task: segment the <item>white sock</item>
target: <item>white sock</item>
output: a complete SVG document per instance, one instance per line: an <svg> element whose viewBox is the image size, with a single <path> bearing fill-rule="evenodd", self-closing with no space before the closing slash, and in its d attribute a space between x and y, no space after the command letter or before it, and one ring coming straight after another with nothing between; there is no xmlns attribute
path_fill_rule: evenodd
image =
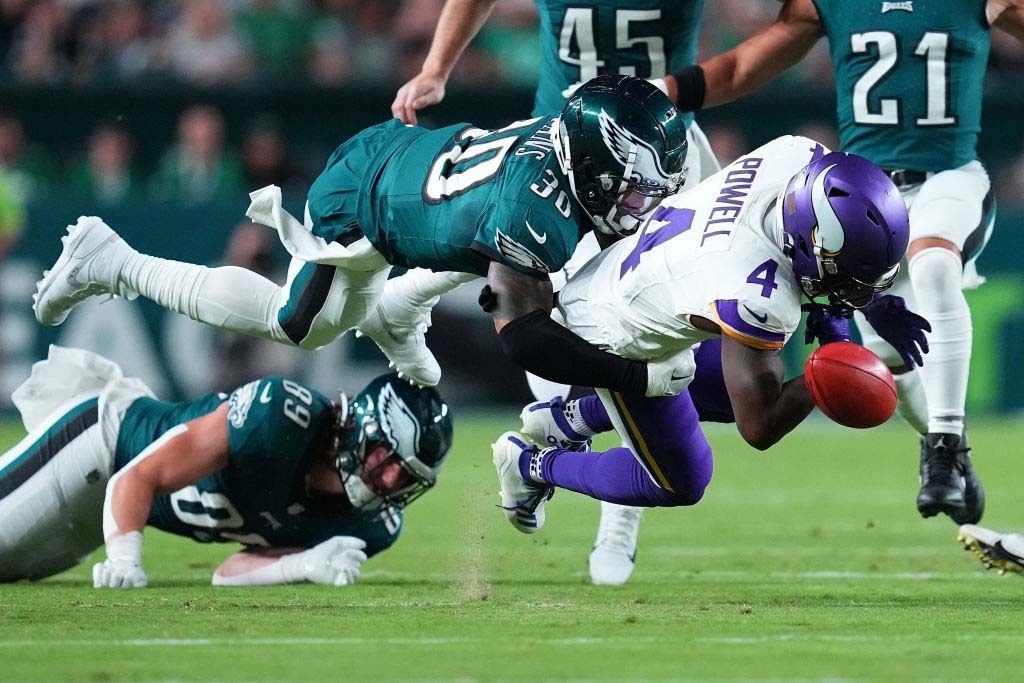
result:
<svg viewBox="0 0 1024 683"><path fill-rule="evenodd" d="M898 395L897 412L904 421L920 434L926 434L928 430L928 405L920 370L913 370L894 375Z"/></svg>
<svg viewBox="0 0 1024 683"><path fill-rule="evenodd" d="M962 436L972 340L972 327L969 307L961 289L962 275L962 264L959 257L951 251L940 247L931 247L918 252L909 262L909 271L920 313L931 323L932 331L928 338L930 349L921 372L928 405L928 431L934 433L950 433Z"/></svg>
<svg viewBox="0 0 1024 683"><path fill-rule="evenodd" d="M129 257L121 271L121 279L128 287L165 308L219 328L289 343L276 321L280 287L260 275L239 267L230 266L213 268L158 258L136 252Z"/></svg>

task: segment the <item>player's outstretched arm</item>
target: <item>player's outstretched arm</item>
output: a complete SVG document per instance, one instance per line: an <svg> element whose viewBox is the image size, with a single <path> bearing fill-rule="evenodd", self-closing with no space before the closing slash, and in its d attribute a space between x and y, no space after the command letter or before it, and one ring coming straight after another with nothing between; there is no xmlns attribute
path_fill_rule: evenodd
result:
<svg viewBox="0 0 1024 683"><path fill-rule="evenodd" d="M103 522L107 559L93 567L94 586L116 588L143 587L149 582L141 565L142 534L154 497L171 493L196 482L226 466L228 458L228 438L227 405L225 401L214 411L170 430L148 447L123 469L112 477L107 486Z"/></svg>
<svg viewBox="0 0 1024 683"><path fill-rule="evenodd" d="M428 55L425 60L420 73L400 88L392 105L392 115L407 124L417 124L417 110L441 101L445 93L445 85L451 72L459 58L486 21L496 0L447 0L440 16Z"/></svg>
<svg viewBox="0 0 1024 683"><path fill-rule="evenodd" d="M1024 0L990 0L987 5L986 10L990 24L999 28L1016 37L1019 41L1024 42Z"/></svg>
<svg viewBox="0 0 1024 683"><path fill-rule="evenodd" d="M484 310L492 314L501 347L507 357L522 368L542 378L558 383L609 389L627 393L651 396L673 395L684 389L689 376L681 373L677 376L671 364L642 362L623 358L602 350L550 318L553 300L550 280L528 275L494 261L489 266L488 283L481 294L480 302Z"/></svg>
<svg viewBox="0 0 1024 683"><path fill-rule="evenodd" d="M744 439L755 448L766 451L807 417L816 405L807 390L802 376L784 382L784 364L780 351L757 349L727 335L722 335L722 363L724 378L739 430Z"/></svg>
<svg viewBox="0 0 1024 683"><path fill-rule="evenodd" d="M236 553L227 558L216 570L212 579L213 586L253 586L276 585L304 582L338 586L355 583L367 556L364 551L366 544L363 540L350 536L336 536L307 550L300 548L281 548L251 549Z"/></svg>
<svg viewBox="0 0 1024 683"><path fill-rule="evenodd" d="M777 19L771 24L729 51L715 56L695 66L665 77L666 94L683 110L691 110L727 103L758 89L797 63L808 53L824 32L812 0L785 0Z"/></svg>

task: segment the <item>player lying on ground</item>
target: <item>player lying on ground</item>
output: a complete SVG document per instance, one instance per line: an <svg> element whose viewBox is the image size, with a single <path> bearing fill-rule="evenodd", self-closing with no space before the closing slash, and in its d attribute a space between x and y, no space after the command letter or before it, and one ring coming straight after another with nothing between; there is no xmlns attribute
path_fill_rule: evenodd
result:
<svg viewBox="0 0 1024 683"><path fill-rule="evenodd" d="M640 233L604 251L574 276L560 294L558 305L569 327L591 341L626 357L659 358L674 354L678 367L688 358L691 378L695 369L692 349L700 342L720 335L722 374L739 432L750 445L766 450L801 422L815 406L801 376L784 383L780 350L800 322L801 297L827 296L829 304L813 305L807 326L822 343L849 338L847 316L851 308L862 308L869 318L888 321L889 343L920 358L927 322L906 310L897 298L879 295L895 280L908 240L907 210L892 181L873 164L857 156L830 152L807 138L784 136L743 157L689 192L666 199ZM530 433L540 443L580 439L613 428L632 446L594 454L561 447L538 449L519 433L504 433L493 446L506 516L520 531L535 532L543 522L543 505L556 485L620 504L647 506L693 505L700 500L712 474L712 454L690 395L650 398L599 389L595 398L570 403L537 424L562 425L555 433Z"/></svg>
<svg viewBox="0 0 1024 683"><path fill-rule="evenodd" d="M35 364L31 376L12 396L30 434L0 458L0 581L45 578L78 564L106 540L107 559L92 568L95 587L143 587L148 581L142 566L142 529L147 525L199 541L242 543L245 549L228 557L213 574L214 585L267 585L307 581L338 586L354 582L365 559L393 545L401 530L404 506L433 486L451 443L452 425L448 409L434 389L419 389L392 374L376 378L350 404L342 394L337 404L302 383L274 377L249 382L229 395L210 394L188 403L159 402L138 379L124 378L116 364L90 352L53 346L47 360Z"/></svg>
<svg viewBox="0 0 1024 683"><path fill-rule="evenodd" d="M728 102L753 91L802 59L823 36L828 39L835 76L838 121L842 148L870 159L892 175L909 206L911 232L907 268L892 289L934 324L929 368L914 373L914 361L886 345L879 330L859 324L866 344L892 367L900 391L900 413L921 436L918 510L925 518L943 512L960 524L978 522L984 511L984 491L973 467L964 425L972 339L971 312L961 289L981 284L973 264L989 239L994 224L995 206L990 179L976 152L992 26L1024 41L1024 0L930 0L926 2L845 2L841 0L785 0L776 21L732 50L666 77L666 85L681 109L688 111Z"/></svg>
<svg viewBox="0 0 1024 683"><path fill-rule="evenodd" d="M965 549L971 551L982 562L986 569L995 568L1002 574L1009 571L1024 574L1024 534L1016 533L1002 533L974 525L962 525L959 530L957 540L963 544Z"/></svg>
<svg viewBox="0 0 1024 683"><path fill-rule="evenodd" d="M583 89L599 97L605 112L604 136L583 149L562 148L556 115L515 122L497 131L484 131L464 124L431 131L392 121L367 129L340 146L309 191L305 224L283 211L279 189L272 186L253 193L248 215L254 221L275 227L293 260L283 288L243 268L209 268L147 256L132 249L97 217L82 217L69 231L61 257L38 284L34 307L39 322L59 325L77 303L97 293L143 294L162 306L219 327L310 348L323 346L357 325L377 342L405 374L423 385L436 384L441 373L420 334L398 335L387 327L389 314L375 308L391 265L457 272L457 280L484 275L499 304L488 307L507 355L530 371L553 380L662 396L675 391L671 367L621 358L602 351L551 320L552 292L548 273L562 268L580 239L595 226L611 239L634 230L657 202L680 187L686 144L685 124L662 92L641 78L597 79ZM588 157L588 164L565 165L565 155Z"/></svg>

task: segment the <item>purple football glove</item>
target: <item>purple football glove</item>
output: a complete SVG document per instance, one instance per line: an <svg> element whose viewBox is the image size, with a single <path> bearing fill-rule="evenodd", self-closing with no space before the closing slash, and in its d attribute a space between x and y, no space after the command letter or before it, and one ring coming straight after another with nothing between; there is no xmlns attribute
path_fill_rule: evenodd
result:
<svg viewBox="0 0 1024 683"><path fill-rule="evenodd" d="M879 336L897 351L908 369L912 369L916 366L923 366L923 354L928 353L929 349L925 332L931 332L930 323L923 317L907 309L903 298L895 295L877 296L872 302L862 309L864 316Z"/></svg>
<svg viewBox="0 0 1024 683"><path fill-rule="evenodd" d="M807 311L807 316L805 327L805 344L811 344L816 338L821 345L842 341L851 341L851 335L849 319L850 313L847 308L814 303L810 303L802 305L800 310Z"/></svg>

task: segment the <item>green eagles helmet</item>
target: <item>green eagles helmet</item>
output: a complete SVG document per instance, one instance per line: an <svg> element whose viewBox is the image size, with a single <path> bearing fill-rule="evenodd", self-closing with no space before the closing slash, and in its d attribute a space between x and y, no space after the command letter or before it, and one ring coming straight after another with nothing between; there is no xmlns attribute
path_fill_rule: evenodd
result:
<svg viewBox="0 0 1024 683"><path fill-rule="evenodd" d="M627 235L633 233L661 200L678 190L684 179L683 166L687 151L686 126L682 116L664 93L645 79L616 75L602 75L589 81L578 89L563 107L557 124L552 127L552 143L562 171L568 178L572 193L598 229L605 234Z"/></svg>
<svg viewBox="0 0 1024 683"><path fill-rule="evenodd" d="M338 444L338 466L349 498L355 508L371 511L385 505L404 507L432 487L451 447L453 428L448 407L435 389L418 387L398 377L396 372L377 377L348 404ZM404 475L393 490L374 490L375 470L382 471L389 463L398 465Z"/></svg>

